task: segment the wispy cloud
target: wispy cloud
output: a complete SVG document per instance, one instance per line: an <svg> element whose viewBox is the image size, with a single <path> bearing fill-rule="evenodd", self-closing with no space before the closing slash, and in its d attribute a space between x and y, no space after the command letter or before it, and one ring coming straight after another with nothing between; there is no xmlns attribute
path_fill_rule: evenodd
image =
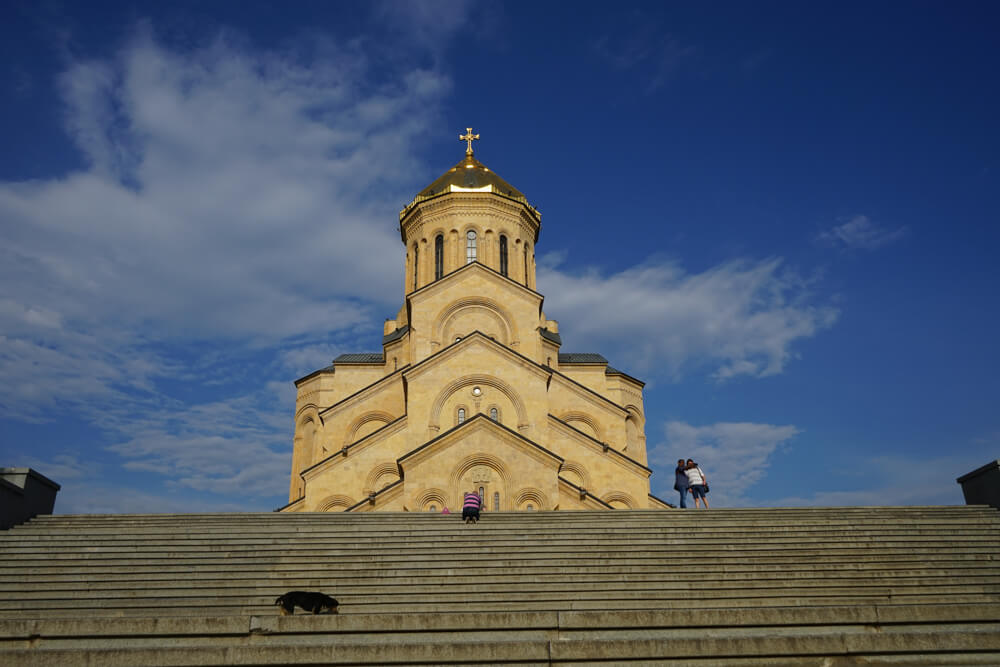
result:
<svg viewBox="0 0 1000 667"><path fill-rule="evenodd" d="M47 404L134 389L167 372L170 363L155 352L165 343L213 338L262 344L370 327L399 297L403 252L391 221L417 172L416 143L436 118L438 101L451 84L445 76L409 63L374 83L367 54L355 45L314 44L316 60L303 66L303 53L254 52L223 35L193 51L178 52L158 43L148 26L141 26L114 60L73 62L60 79L68 131L90 167L52 180L0 184L0 326L5 338L0 353L0 406L8 416L36 417Z"/></svg>
<svg viewBox="0 0 1000 667"><path fill-rule="evenodd" d="M873 250L892 243L905 237L909 230L905 225L892 229L878 225L864 215L856 215L848 220L827 230L822 231L817 237L818 241L826 244L854 249Z"/></svg>
<svg viewBox="0 0 1000 667"><path fill-rule="evenodd" d="M673 472L677 460L691 458L698 462L709 478L710 500L720 505L735 506L747 504L747 491L764 478L773 454L801 431L794 426L743 422L722 422L701 426L695 426L679 421L670 421L664 427L665 441L651 449L651 460L659 466L662 473L658 477L659 493L668 498L673 482Z"/></svg>
<svg viewBox="0 0 1000 667"><path fill-rule="evenodd" d="M266 504L287 492L293 398L290 379L327 363L340 346L379 338L381 317L398 309L404 253L393 223L394 215L427 175L417 155L451 85L432 57L467 15L461 5L442 23L416 7L406 12L435 38L414 39L386 54L379 44L358 40L337 44L320 35L306 36L289 51L255 51L246 39L222 31L208 43L176 49L157 39L151 26L141 24L112 59L71 61L59 79L66 131L88 166L50 179L0 184L0 416L33 422L72 412L105 432L107 447L99 452L59 451L37 459L41 470L93 490L92 500L64 488L60 511L226 508L233 497ZM163 478L178 498L130 491L121 499L104 480L122 472ZM200 496L198 503L184 502L182 491ZM258 374L245 379L247 357Z"/></svg>
<svg viewBox="0 0 1000 667"><path fill-rule="evenodd" d="M708 367L716 379L724 380L739 376L760 377L780 373L794 355L793 344L834 324L839 314L835 307L817 301L810 289L810 282L783 267L780 259L729 261L700 273L688 273L675 262L651 260L609 276L594 270L578 274L563 271L549 259L539 265L539 287L548 296L545 308L565 324L567 346L590 345L617 355L614 362L644 372L678 374L686 368Z"/></svg>

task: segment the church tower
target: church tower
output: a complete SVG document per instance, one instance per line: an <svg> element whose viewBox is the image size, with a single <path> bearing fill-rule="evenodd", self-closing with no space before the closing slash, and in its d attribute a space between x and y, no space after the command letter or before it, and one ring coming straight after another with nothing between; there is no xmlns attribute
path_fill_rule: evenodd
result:
<svg viewBox="0 0 1000 667"><path fill-rule="evenodd" d="M467 144L465 158L424 189L400 213L400 234L407 253L403 304L396 317L385 322L382 353L342 354L330 365L296 381L297 395L289 504L280 511L437 511L460 508L463 492L475 490L483 497L483 512L570 509L659 508L668 506L650 494L641 381L615 369L598 353L562 353L558 322L546 318L535 282L535 246L540 234L540 214L519 191L475 158L472 143L480 137L470 129L459 138Z"/></svg>

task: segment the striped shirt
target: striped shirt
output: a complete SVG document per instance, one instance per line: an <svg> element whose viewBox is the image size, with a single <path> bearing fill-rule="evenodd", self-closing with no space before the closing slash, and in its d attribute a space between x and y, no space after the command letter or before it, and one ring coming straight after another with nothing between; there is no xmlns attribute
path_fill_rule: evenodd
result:
<svg viewBox="0 0 1000 667"><path fill-rule="evenodd" d="M685 472L690 485L701 485L705 484L704 475L699 466L692 468L688 468Z"/></svg>
<svg viewBox="0 0 1000 667"><path fill-rule="evenodd" d="M481 506L481 499L477 493L466 493L464 497L463 509L473 509L478 511Z"/></svg>

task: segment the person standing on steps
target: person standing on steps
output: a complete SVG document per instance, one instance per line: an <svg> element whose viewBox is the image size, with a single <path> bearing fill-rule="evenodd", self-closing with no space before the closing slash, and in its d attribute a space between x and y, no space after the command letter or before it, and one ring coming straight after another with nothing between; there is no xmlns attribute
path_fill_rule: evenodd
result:
<svg viewBox="0 0 1000 667"><path fill-rule="evenodd" d="M679 508L686 508L686 497L689 491L689 482L686 473L686 465L684 459L679 459L675 471L675 481L674 490L679 492L680 496Z"/></svg>
<svg viewBox="0 0 1000 667"><path fill-rule="evenodd" d="M464 493L463 510L462 515L465 523L477 523L480 517L481 499L478 493L474 491Z"/></svg>
<svg viewBox="0 0 1000 667"><path fill-rule="evenodd" d="M707 499L708 487L707 478L699 466L691 459L687 459L685 470L691 492L694 498L695 508L699 508L699 497L704 503L704 507L708 510L709 504Z"/></svg>

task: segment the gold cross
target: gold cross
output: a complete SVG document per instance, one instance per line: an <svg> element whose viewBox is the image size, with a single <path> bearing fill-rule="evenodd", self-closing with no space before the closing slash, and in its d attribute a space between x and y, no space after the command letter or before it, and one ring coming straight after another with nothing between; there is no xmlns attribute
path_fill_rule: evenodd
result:
<svg viewBox="0 0 1000 667"><path fill-rule="evenodd" d="M472 141L477 140L481 139L479 134L472 135L472 127L468 127L466 135L460 135L460 140L467 141L467 147L466 156L473 156Z"/></svg>

